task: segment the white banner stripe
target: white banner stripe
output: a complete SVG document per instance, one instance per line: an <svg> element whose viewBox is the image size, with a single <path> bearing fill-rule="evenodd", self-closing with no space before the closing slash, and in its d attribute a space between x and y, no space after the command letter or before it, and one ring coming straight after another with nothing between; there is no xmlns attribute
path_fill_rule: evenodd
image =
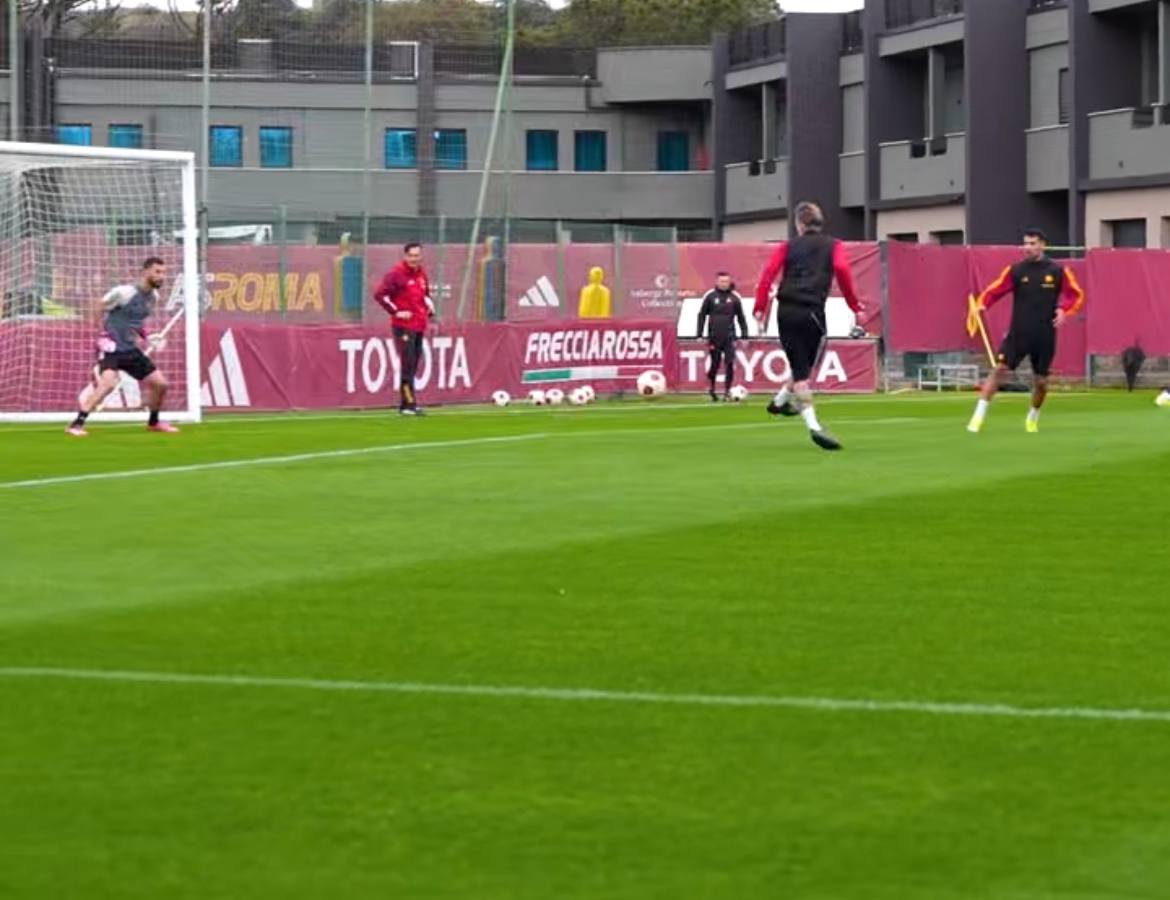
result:
<svg viewBox="0 0 1170 900"><path fill-rule="evenodd" d="M222 357L231 395L232 405L236 407L249 407L251 404L240 360L232 331L228 329L222 337L220 343Z"/></svg>
<svg viewBox="0 0 1170 900"><path fill-rule="evenodd" d="M547 276L540 276L536 283L536 288L551 307L560 307L560 302L559 296Z"/></svg>
<svg viewBox="0 0 1170 900"><path fill-rule="evenodd" d="M599 702L691 706L792 709L829 712L899 713L969 717L1170 723L1170 709L1079 707L1033 707L999 703L979 703L748 694L669 693L583 688L567 688L325 679L41 667L0 667L0 678L204 686L300 689L309 691L461 696L583 702Z"/></svg>
<svg viewBox="0 0 1170 900"><path fill-rule="evenodd" d="M213 401L216 407L228 408L232 405L224 372L222 355L217 355L210 364L208 372Z"/></svg>

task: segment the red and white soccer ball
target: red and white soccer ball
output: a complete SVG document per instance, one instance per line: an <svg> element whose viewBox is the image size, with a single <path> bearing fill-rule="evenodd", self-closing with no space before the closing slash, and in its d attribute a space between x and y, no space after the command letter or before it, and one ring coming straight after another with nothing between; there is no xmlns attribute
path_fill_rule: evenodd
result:
<svg viewBox="0 0 1170 900"><path fill-rule="evenodd" d="M553 388L546 392L546 402L550 405L559 405L563 403L565 399L565 394L560 388Z"/></svg>
<svg viewBox="0 0 1170 900"><path fill-rule="evenodd" d="M586 399L587 404L595 401L596 397L596 393L593 387L589 385L583 385L580 389Z"/></svg>
<svg viewBox="0 0 1170 900"><path fill-rule="evenodd" d="M749 394L748 390L742 385L734 385L728 393L730 398L734 402L739 403L744 401L748 398Z"/></svg>
<svg viewBox="0 0 1170 900"><path fill-rule="evenodd" d="M637 387L639 394L646 398L653 398L664 395L668 389L666 379L662 372L653 370L644 372L637 378Z"/></svg>
<svg viewBox="0 0 1170 900"><path fill-rule="evenodd" d="M574 388L569 394L568 399L571 405L578 406L582 406L588 404L588 399L583 387Z"/></svg>
<svg viewBox="0 0 1170 900"><path fill-rule="evenodd" d="M510 394L506 391L501 389L496 391L492 395L492 401L495 406L503 408L509 405L511 401Z"/></svg>
<svg viewBox="0 0 1170 900"><path fill-rule="evenodd" d="M538 389L534 389L529 392L528 399L531 404L535 406L541 406L545 405L547 401L545 391Z"/></svg>

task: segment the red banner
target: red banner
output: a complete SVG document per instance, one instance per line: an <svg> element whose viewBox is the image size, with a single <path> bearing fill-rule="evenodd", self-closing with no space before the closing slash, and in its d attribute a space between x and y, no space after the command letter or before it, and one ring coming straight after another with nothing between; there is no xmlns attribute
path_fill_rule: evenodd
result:
<svg viewBox="0 0 1170 900"><path fill-rule="evenodd" d="M1088 351L1092 353L1117 354L1135 344L1151 355L1170 355L1170 251L1146 250L1092 250L1088 255L1086 294L1089 325Z"/></svg>
<svg viewBox="0 0 1170 900"><path fill-rule="evenodd" d="M879 382L879 366L876 340L830 340L813 374L814 389L818 392L841 393L865 393L878 391ZM786 355L774 341L749 341L740 343L737 348L736 382L751 391L774 391L791 377ZM678 376L673 383L682 391L708 390L707 374L708 355L704 345L695 342L680 348ZM717 383L722 390L724 376L720 372Z"/></svg>
<svg viewBox="0 0 1170 900"><path fill-rule="evenodd" d="M427 336L416 384L421 401L428 404L485 401L500 388L519 400L531 389L559 387L566 391L579 384L589 384L599 391L633 390L638 375L647 370L663 371L673 390L705 390L706 351L697 345L680 349L669 326L654 321L572 322L561 324L466 324ZM204 326L204 407L211 409L315 409L389 406L397 402L400 365L396 347L383 330L360 326L209 326ZM876 391L879 370L874 342L831 342L815 376L818 391ZM740 349L740 382L750 389L767 389L785 379L788 361L773 342L747 342Z"/></svg>
<svg viewBox="0 0 1170 900"><path fill-rule="evenodd" d="M887 248L889 301L889 348L896 352L947 352L965 350L984 353L981 337L968 335L966 328L968 294L978 295L1004 268L1020 260L1020 250L1013 247L971 247L891 242ZM1088 326L1083 310L1081 315L1062 328L1052 369L1055 374L1077 377L1084 376ZM984 317L994 351L998 348L1010 324L1012 300L1004 297ZM1067 263L1083 286L1087 282L1085 261L1072 260Z"/></svg>

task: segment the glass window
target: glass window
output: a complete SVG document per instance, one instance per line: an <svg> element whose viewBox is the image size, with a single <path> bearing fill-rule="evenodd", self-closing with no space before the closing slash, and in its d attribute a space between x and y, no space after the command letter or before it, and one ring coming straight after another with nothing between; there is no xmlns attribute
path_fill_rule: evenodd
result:
<svg viewBox="0 0 1170 900"><path fill-rule="evenodd" d="M1106 223L1110 226L1112 234L1111 246L1115 248L1137 248L1144 249L1147 245L1147 224L1145 219L1129 219L1125 220L1116 220Z"/></svg>
<svg viewBox="0 0 1170 900"><path fill-rule="evenodd" d="M467 168L467 134L465 129L439 129L434 133L435 145L435 165L437 169L446 170L463 170Z"/></svg>
<svg viewBox="0 0 1170 900"><path fill-rule="evenodd" d="M143 148L143 126L138 124L111 124L108 128L108 146L117 148L138 149Z"/></svg>
<svg viewBox="0 0 1170 900"><path fill-rule="evenodd" d="M384 135L384 167L388 169L413 169L417 167L417 142L416 131L412 129L394 128L386 128Z"/></svg>
<svg viewBox="0 0 1170 900"><path fill-rule="evenodd" d="M242 128L238 126L211 125L210 130L210 165L216 167L242 167Z"/></svg>
<svg viewBox="0 0 1170 900"><path fill-rule="evenodd" d="M260 166L266 168L291 168L293 164L293 129L289 127L260 126L259 134Z"/></svg>
<svg viewBox="0 0 1170 900"><path fill-rule="evenodd" d="M658 171L688 171L690 167L689 142L689 137L687 133L682 131L661 131L658 135L657 162Z"/></svg>
<svg viewBox="0 0 1170 900"><path fill-rule="evenodd" d="M574 137L574 158L575 170L581 172L605 172L607 168L607 134L603 131L576 131Z"/></svg>
<svg viewBox="0 0 1170 900"><path fill-rule="evenodd" d="M56 138L58 143L71 145L88 146L92 145L92 126L87 124L61 124L56 127Z"/></svg>
<svg viewBox="0 0 1170 900"><path fill-rule="evenodd" d="M526 136L526 168L530 171L555 171L559 168L558 161L558 132L554 130L528 130Z"/></svg>

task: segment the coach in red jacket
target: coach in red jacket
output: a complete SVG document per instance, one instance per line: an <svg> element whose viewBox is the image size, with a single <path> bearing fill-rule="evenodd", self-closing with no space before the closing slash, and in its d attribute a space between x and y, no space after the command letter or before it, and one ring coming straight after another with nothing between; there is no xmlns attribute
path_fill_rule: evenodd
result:
<svg viewBox="0 0 1170 900"><path fill-rule="evenodd" d="M375 291L374 300L391 316L393 334L398 347L401 366L401 397L399 413L403 415L422 415L423 411L418 407L414 387L414 379L422 353L422 341L430 319L436 313L430 296L428 275L422 265L422 250L419 242L405 244L403 259L386 272Z"/></svg>

